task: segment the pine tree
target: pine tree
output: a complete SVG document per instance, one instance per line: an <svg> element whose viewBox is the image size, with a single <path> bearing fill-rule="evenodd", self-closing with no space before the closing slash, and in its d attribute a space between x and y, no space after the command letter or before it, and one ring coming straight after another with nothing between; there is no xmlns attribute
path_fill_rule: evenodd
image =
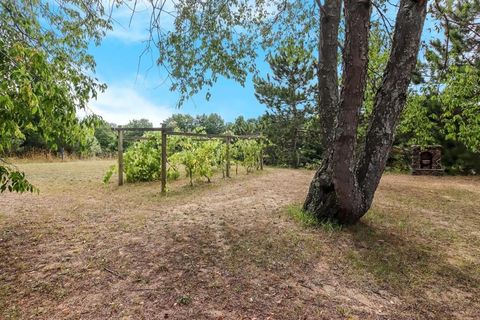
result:
<svg viewBox="0 0 480 320"><path fill-rule="evenodd" d="M295 44L293 39L288 39L275 55L271 55L266 59L272 71L272 77L268 73L265 80L256 76L254 80L255 95L259 101L268 107L267 115L270 119L270 123L276 130L276 134L269 137L275 143L282 153L287 154L288 162L292 167L299 167L300 158L298 150L301 144L303 127L308 118L311 118L315 101L315 79L314 60L311 52L305 49L302 45Z"/></svg>

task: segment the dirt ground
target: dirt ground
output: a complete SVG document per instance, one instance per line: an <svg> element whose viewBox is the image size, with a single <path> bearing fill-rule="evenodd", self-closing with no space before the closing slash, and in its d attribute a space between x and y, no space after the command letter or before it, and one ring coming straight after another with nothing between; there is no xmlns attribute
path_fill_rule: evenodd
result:
<svg viewBox="0 0 480 320"><path fill-rule="evenodd" d="M171 183L168 196L161 196L159 183L128 184L122 187L101 185L101 177L112 161L79 161L62 163L27 163L19 165L40 189L40 194L0 194L0 319L480 319L480 179L465 177L422 177L388 174L383 178L371 210L357 226L344 228L333 225L307 226L297 215L313 172L304 170L272 169L249 175L241 174L229 180L217 178L210 184L198 183L192 188L185 186L186 181Z"/></svg>

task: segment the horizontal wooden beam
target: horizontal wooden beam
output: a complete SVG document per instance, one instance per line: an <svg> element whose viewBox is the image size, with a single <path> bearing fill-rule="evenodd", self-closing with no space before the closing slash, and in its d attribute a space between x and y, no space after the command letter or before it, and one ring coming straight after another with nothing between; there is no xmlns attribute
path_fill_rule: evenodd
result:
<svg viewBox="0 0 480 320"><path fill-rule="evenodd" d="M167 135L186 136L196 137L211 138L219 138L224 139L228 138L249 139L259 139L264 137L258 134L252 135L239 135L217 134L198 133L188 132L177 132L173 131L173 128L144 128L116 127L111 130L122 131L160 131L166 130Z"/></svg>
<svg viewBox="0 0 480 320"><path fill-rule="evenodd" d="M152 128L150 127L144 128L140 128L122 127L112 127L112 130L121 131L160 131L164 130L160 127L161 128L156 127ZM174 130L171 128L167 128L167 130Z"/></svg>
<svg viewBox="0 0 480 320"><path fill-rule="evenodd" d="M168 135L187 136L197 137L212 138L219 138L223 139L228 138L252 139L258 139L263 137L260 135L236 135L216 134L195 133L183 132L177 132L173 131L167 133Z"/></svg>

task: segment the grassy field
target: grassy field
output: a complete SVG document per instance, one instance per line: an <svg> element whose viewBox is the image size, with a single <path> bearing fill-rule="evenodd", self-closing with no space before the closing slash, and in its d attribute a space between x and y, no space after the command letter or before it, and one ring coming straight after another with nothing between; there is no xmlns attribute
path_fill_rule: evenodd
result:
<svg viewBox="0 0 480 320"><path fill-rule="evenodd" d="M198 182L192 189L184 179L170 184L168 196L161 196L159 182L115 186L115 176L109 186L102 185L101 178L113 161L78 161L61 163L19 163L20 167L40 189L40 194L0 194L0 319L480 319L480 179L468 177L429 177L387 174L383 178L371 210L357 226L344 228L330 224L318 225L299 210L313 172L304 170L271 169L248 175L242 173L228 180L216 177L211 184Z"/></svg>

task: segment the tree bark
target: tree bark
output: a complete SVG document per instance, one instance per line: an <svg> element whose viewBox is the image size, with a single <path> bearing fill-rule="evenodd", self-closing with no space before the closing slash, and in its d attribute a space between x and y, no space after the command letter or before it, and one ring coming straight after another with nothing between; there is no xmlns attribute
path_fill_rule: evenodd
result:
<svg viewBox="0 0 480 320"><path fill-rule="evenodd" d="M322 126L322 145L324 150L331 150L335 135L333 130L336 126L339 96L338 67L338 39L341 8L342 0L325 0L324 5L320 9L319 57L317 74L320 105L319 111L320 119Z"/></svg>
<svg viewBox="0 0 480 320"><path fill-rule="evenodd" d="M370 25L371 5L370 0L345 0L345 7L344 11L346 31L343 58L344 63L340 106L338 114L338 123L334 146L333 159L333 175L334 189L336 193L338 212L338 220L345 223L356 220L357 216L361 214L362 194L360 190L355 172L355 152L360 111L362 106L366 84L368 61L368 41Z"/></svg>
<svg viewBox="0 0 480 320"><path fill-rule="evenodd" d="M338 91L338 76L337 72L338 62L338 38L341 8L341 0L325 0L325 4L320 7L319 57L319 61L317 73L319 102L319 114L322 130L322 138L323 159L321 168L317 171L310 185L310 188L304 203L303 209L315 215L320 219L332 219L336 216L336 211L328 211L329 207L335 209L336 198L333 189L332 168L333 146L338 109L339 92Z"/></svg>
<svg viewBox="0 0 480 320"><path fill-rule="evenodd" d="M419 0L402 0L398 10L391 53L384 74L382 84L375 97L374 107L366 137L364 148L359 159L357 174L364 196L363 211L367 211L371 205L373 197L385 168L394 139L395 131L406 101L408 88L412 74L416 66L422 32L426 14L427 1Z"/></svg>
<svg viewBox="0 0 480 320"><path fill-rule="evenodd" d="M333 91L331 86L325 83L325 74L319 77L320 113L324 128L323 142L326 150L322 166L315 174L303 208L321 220L332 219L344 224L356 223L370 208L374 194L384 170L394 138L394 132L405 103L411 76L416 64L422 30L426 13L426 1L414 0L400 0L391 52L385 71L382 84L375 97L374 108L364 146L358 159L355 158L356 135L360 108L362 104L365 87L368 58L368 32L371 2L367 0L345 0L345 21L346 27L342 95L340 103L333 104L334 99L328 99ZM337 39L329 38L332 34L333 21L325 25L328 9L332 10L334 4L341 5L336 1L326 1L321 13L320 59L333 59L328 61L320 61L319 72L337 61L336 57L328 56L324 50L325 41L329 41L328 45L336 46ZM330 82L336 78L331 74Z"/></svg>

